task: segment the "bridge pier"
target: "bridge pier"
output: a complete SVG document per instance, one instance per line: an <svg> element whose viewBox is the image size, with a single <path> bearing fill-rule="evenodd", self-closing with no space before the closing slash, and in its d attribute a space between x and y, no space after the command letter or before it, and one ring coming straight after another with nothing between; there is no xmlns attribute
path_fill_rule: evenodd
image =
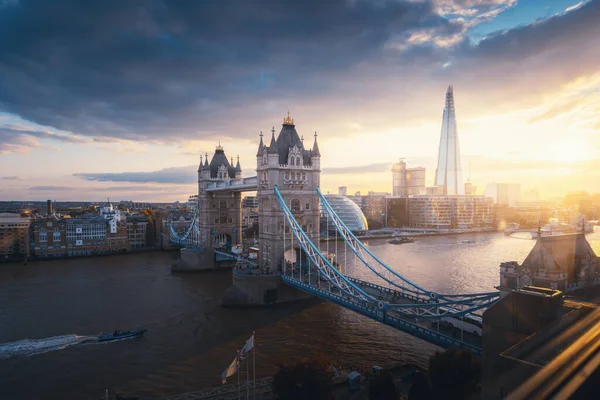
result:
<svg viewBox="0 0 600 400"><path fill-rule="evenodd" d="M232 272L232 286L226 290L222 299L222 306L227 307L250 307L270 305L286 302L310 299L315 297L309 294L283 283L279 274L273 275L259 275L247 274L234 269Z"/></svg>
<svg viewBox="0 0 600 400"><path fill-rule="evenodd" d="M213 249L207 248L202 250L190 249L185 248L180 250L180 258L172 264L171 270L174 272L195 272L227 268L232 268L236 261L215 261L215 254Z"/></svg>

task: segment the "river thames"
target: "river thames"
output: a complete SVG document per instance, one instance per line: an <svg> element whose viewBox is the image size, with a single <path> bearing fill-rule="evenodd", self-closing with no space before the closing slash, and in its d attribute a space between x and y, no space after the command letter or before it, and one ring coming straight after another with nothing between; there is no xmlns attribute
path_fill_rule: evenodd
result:
<svg viewBox="0 0 600 400"><path fill-rule="evenodd" d="M147 399L180 393L220 384L220 375L255 330L257 377L273 375L277 365L315 354L323 354L337 365L350 365L368 368L373 365L388 365L411 361L425 366L435 347L335 305L317 301L309 301L256 309L226 309L220 307L221 295L231 284L231 272L227 270L195 274L171 274L170 267L177 254L153 252L98 258L75 259L0 265L0 392L2 398L35 399L101 399L107 389ZM413 281L431 290L446 293L469 293L493 290L499 279L499 262L523 260L536 241L504 237L500 232L468 235L421 237L411 244L391 245L382 239L369 241L368 246L380 258ZM87 342L89 336L132 327L145 327L149 330L144 338L103 344ZM357 277L365 276L348 254L346 265L348 274ZM586 235L597 254L600 247L600 233ZM344 263L344 254L339 243L338 261ZM335 251L335 244L329 243L330 252Z"/></svg>

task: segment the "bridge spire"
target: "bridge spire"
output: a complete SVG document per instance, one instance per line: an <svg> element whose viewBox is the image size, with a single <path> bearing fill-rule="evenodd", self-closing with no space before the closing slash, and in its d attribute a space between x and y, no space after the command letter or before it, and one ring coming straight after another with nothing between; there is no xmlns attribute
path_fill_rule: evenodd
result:
<svg viewBox="0 0 600 400"><path fill-rule="evenodd" d="M265 147L263 141L263 134L261 130L260 133L260 142L258 147L257 156L260 156Z"/></svg>
<svg viewBox="0 0 600 400"><path fill-rule="evenodd" d="M205 165L203 166L207 167L209 166L208 161L208 155L209 154L205 153Z"/></svg>
<svg viewBox="0 0 600 400"><path fill-rule="evenodd" d="M314 142L312 150L312 154L315 156L320 156L320 153L317 141L317 133L315 130L314 137Z"/></svg>
<svg viewBox="0 0 600 400"><path fill-rule="evenodd" d="M270 153L278 153L278 150L276 141L274 136L275 134L275 130L273 126L271 133L272 131L272 136L268 151Z"/></svg>

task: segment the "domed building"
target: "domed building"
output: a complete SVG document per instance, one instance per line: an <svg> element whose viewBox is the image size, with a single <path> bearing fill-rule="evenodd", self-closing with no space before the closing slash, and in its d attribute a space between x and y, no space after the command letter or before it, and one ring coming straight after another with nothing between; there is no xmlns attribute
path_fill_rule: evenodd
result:
<svg viewBox="0 0 600 400"><path fill-rule="evenodd" d="M340 217L342 221L353 233L367 231L368 227L367 219L357 204L347 197L338 195L328 195L330 194L324 196L330 204L336 214ZM328 219L326 214L322 209L320 223L322 236L331 235L335 235L335 227L331 221L327 221Z"/></svg>

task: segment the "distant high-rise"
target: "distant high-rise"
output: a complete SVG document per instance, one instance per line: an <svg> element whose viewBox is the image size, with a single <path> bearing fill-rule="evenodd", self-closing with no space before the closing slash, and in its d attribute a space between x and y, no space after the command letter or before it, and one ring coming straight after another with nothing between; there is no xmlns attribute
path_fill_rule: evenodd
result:
<svg viewBox="0 0 600 400"><path fill-rule="evenodd" d="M464 187L462 175L459 145L456 123L453 90L452 86L449 86L447 91L440 138L438 160L434 185L441 187L444 194L451 195L460 195L464 194Z"/></svg>

